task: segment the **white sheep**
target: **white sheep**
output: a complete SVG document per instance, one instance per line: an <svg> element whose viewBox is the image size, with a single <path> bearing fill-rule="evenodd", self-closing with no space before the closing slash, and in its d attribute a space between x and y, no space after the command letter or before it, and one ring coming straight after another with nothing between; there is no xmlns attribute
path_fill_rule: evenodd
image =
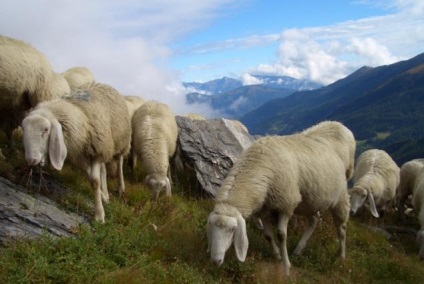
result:
<svg viewBox="0 0 424 284"><path fill-rule="evenodd" d="M22 41L0 35L0 116L1 126L10 140L12 131L20 124L22 120L29 110L41 102L54 99L70 93L70 89L68 84L64 77L54 72L47 58L39 51L30 45Z"/></svg>
<svg viewBox="0 0 424 284"><path fill-rule="evenodd" d="M73 67L69 69L62 73L60 74L64 77L68 83L71 90L74 90L80 87L82 87L86 85L92 84L95 80L93 73L86 67L82 67L78 66L77 67Z"/></svg>
<svg viewBox="0 0 424 284"><path fill-rule="evenodd" d="M265 236L270 242L277 258L282 258L286 274L288 274L291 266L286 247L288 222L294 213L308 216L308 226L293 253L300 255L317 224L319 212L330 210L336 226L340 245L340 257L345 258L346 225L349 217L349 198L347 192L347 183L346 174L348 167L354 163L350 151L356 144L352 132L340 123L328 121L319 124L301 133L282 137L274 136L261 138L255 141L242 155L237 161L221 185L215 198L215 207L208 217L207 226L208 248L211 254L211 260L219 265L223 263L226 252L234 240L234 245L237 257L240 261L244 261L247 253L248 241L246 230L245 219L251 217L260 217L263 224ZM271 221L271 212L278 213L278 238L280 242L279 246L275 243Z"/></svg>
<svg viewBox="0 0 424 284"><path fill-rule="evenodd" d="M131 127L125 102L121 95L113 88L105 84L95 83L85 89L81 89L69 96L60 99L39 104L23 121L25 156L29 166L44 165L48 156L52 166L58 170L62 169L65 159L69 160L72 164L80 169L86 169L94 192L95 202L95 221L104 222L105 215L102 203L102 198L108 202L108 196L106 184L106 170L104 164L114 158L120 158L120 168L122 169L123 156L129 152L131 133ZM120 190L124 190L124 181L121 169L120 184Z"/></svg>
<svg viewBox="0 0 424 284"><path fill-rule="evenodd" d="M384 211L391 206L394 201L396 189L399 183L399 175L400 169L390 156L385 151L377 149L371 149L366 151L365 151L358 157L353 178L354 184L350 192L351 211L354 215L360 207L366 204L369 208L373 216L377 218L379 217L378 211Z"/></svg>
<svg viewBox="0 0 424 284"><path fill-rule="evenodd" d="M183 115L191 120L205 120L205 119L202 115L195 113L190 113Z"/></svg>
<svg viewBox="0 0 424 284"><path fill-rule="evenodd" d="M424 260L424 168L421 168L417 175L415 184L414 185L412 195L412 203L420 224L420 230L418 231L416 240L419 247L419 256L420 260Z"/></svg>
<svg viewBox="0 0 424 284"><path fill-rule="evenodd" d="M158 197L160 191L165 190L167 196L171 196L171 188L169 160L175 153L178 135L178 129L175 117L171 110L167 105L153 101L148 101L135 111L132 120L132 127L133 131L132 142L132 151L134 160L138 157L141 161L147 175L144 180L144 182L151 192L154 198Z"/></svg>
<svg viewBox="0 0 424 284"><path fill-rule="evenodd" d="M129 117L130 121L132 121L132 118L134 113L145 101L141 97L135 96L123 96L128 109ZM111 161L106 164L107 172L109 177L114 177L118 176L119 164L119 160L114 160L112 161ZM136 166L137 160L133 157L132 153L132 149L130 149L130 154L128 155L128 159L129 165L133 168L137 167Z"/></svg>
<svg viewBox="0 0 424 284"><path fill-rule="evenodd" d="M400 181L398 187L396 191L396 206L398 209L400 214L404 214L404 207L405 203L408 198L412 193L416 178L419 172L424 166L424 159L414 159L403 164L400 169Z"/></svg>
<svg viewBox="0 0 424 284"><path fill-rule="evenodd" d="M129 114L130 119L131 121L134 114L134 113L137 109L145 103L145 101L143 98L136 96L124 96L125 102L126 102Z"/></svg>

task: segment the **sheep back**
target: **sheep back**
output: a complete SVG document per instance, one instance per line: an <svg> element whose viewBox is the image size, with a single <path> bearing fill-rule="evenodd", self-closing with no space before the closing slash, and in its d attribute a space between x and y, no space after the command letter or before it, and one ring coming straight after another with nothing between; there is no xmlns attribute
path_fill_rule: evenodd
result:
<svg viewBox="0 0 424 284"><path fill-rule="evenodd" d="M173 156L175 152L178 133L178 129L174 115L168 106L164 104L152 101L148 101L135 111L132 120L133 133L132 144L132 148L135 154L140 157L142 164L149 173L160 173L166 175L168 171L169 163L169 158Z"/></svg>
<svg viewBox="0 0 424 284"><path fill-rule="evenodd" d="M424 166L424 159L414 159L403 164L400 169L400 180L399 185L397 189L396 195L399 200L399 202L403 202L412 192L417 176L420 171Z"/></svg>
<svg viewBox="0 0 424 284"><path fill-rule="evenodd" d="M354 188L358 187L370 190L374 197L376 205L381 205L393 199L395 196L396 189L399 183L399 175L400 169L390 156L385 151L377 149L369 149L371 150L364 151L358 158L355 169L355 173L353 178L354 184Z"/></svg>
<svg viewBox="0 0 424 284"><path fill-rule="evenodd" d="M125 102L126 102L129 114L130 120L132 120L133 115L136 110L142 105L143 105L145 101L141 97L133 96L124 96Z"/></svg>
<svg viewBox="0 0 424 284"><path fill-rule="evenodd" d="M0 35L0 109L27 110L41 102L51 100L62 96L70 92L69 86L64 78L54 72L48 60L43 54L33 47L25 42Z"/></svg>
<svg viewBox="0 0 424 284"><path fill-rule="evenodd" d="M331 149L335 151L342 160L346 169L346 179L349 180L353 177L356 146L356 142L353 133L346 127L342 123L335 121L324 121L307 129L302 132L303 134L319 141L322 143L326 143Z"/></svg>
<svg viewBox="0 0 424 284"><path fill-rule="evenodd" d="M416 181L413 188L413 197L412 201L414 208L414 209L417 213L420 223L422 229L424 229L424 176L424 168L421 168L418 173L416 179Z"/></svg>
<svg viewBox="0 0 424 284"><path fill-rule="evenodd" d="M252 214L259 211L264 206L269 209L290 214L294 212L301 214L312 214L318 211L323 211L335 206L341 201L345 207L345 212L349 212L349 201L346 187L345 168L343 162L335 151L329 150L328 145L302 134L280 137L275 136L262 138L254 142L242 155L230 171L217 192L215 209L225 211L226 206L230 205L238 209L245 219Z"/></svg>
<svg viewBox="0 0 424 284"><path fill-rule="evenodd" d="M110 161L114 157L128 154L130 145L131 133L130 123L125 102L121 95L113 87L103 84L95 83L85 88L77 89L71 96L67 96L61 99L40 104L32 113L43 112L47 109L59 122L62 126L65 143L68 151L68 158L71 163L80 167L90 165L91 160L96 160L103 163Z"/></svg>
<svg viewBox="0 0 424 284"><path fill-rule="evenodd" d="M82 67L76 66L78 67L73 67L69 69L62 73L61 74L66 80L68 83L70 88L73 90L82 86L92 84L95 80L93 73L87 68L86 67Z"/></svg>

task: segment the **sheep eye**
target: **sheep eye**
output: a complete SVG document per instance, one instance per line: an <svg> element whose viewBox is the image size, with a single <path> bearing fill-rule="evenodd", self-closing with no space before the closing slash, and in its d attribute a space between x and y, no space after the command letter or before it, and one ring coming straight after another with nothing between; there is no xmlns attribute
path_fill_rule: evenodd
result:
<svg viewBox="0 0 424 284"><path fill-rule="evenodd" d="M47 133L48 132L48 128L47 127L43 129L43 133Z"/></svg>

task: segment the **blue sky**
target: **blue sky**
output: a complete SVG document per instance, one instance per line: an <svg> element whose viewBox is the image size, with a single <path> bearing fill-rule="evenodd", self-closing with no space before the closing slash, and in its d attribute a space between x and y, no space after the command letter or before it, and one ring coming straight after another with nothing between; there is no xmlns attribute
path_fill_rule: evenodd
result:
<svg viewBox="0 0 424 284"><path fill-rule="evenodd" d="M269 63L275 59L279 44L277 40L271 40L251 48L233 48L217 52L197 53L203 46L204 48L223 45L227 41L256 36L277 35L286 29L301 28L332 25L349 20L356 20L375 16L384 15L387 11L368 4L350 1L320 1L318 6L316 1L269 1L251 0L229 8L219 16L207 27L198 32L187 35L173 45L177 54L170 59L174 67L182 72L182 79L186 81L205 81L222 76L238 76L247 69L263 63ZM195 67L199 67L199 71L192 71ZM230 69L228 65L234 65ZM206 69L209 65L212 69Z"/></svg>
<svg viewBox="0 0 424 284"><path fill-rule="evenodd" d="M244 84L259 83L251 75L256 73L283 75L309 79L328 84L346 76L363 65L378 66L410 58L424 51L424 0L381 0L323 1L307 0L290 1L276 0L210 0L206 1L190 0L108 0L72 0L22 0L18 1L0 0L0 34L23 40L34 46L46 55L57 72L62 72L73 66L86 66L92 70L98 81L112 85L123 94L158 100L169 104L177 114L196 111L205 114L212 111L205 106L191 106L186 104L184 95L186 91L182 86L181 81L205 81L227 76L243 79Z"/></svg>

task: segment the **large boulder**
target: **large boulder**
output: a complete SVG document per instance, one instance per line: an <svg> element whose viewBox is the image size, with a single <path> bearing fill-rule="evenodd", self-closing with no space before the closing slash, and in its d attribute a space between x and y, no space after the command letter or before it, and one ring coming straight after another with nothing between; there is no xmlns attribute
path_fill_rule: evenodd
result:
<svg viewBox="0 0 424 284"><path fill-rule="evenodd" d="M226 176L233 165L238 158L252 143L254 139L248 132L244 125L236 120L219 119L203 120L192 120L188 118L177 116L176 118L179 130L177 157L178 163L184 165L184 172L193 171L200 185L201 189L214 196L222 181Z"/></svg>
<svg viewBox="0 0 424 284"><path fill-rule="evenodd" d="M53 201L46 197L28 191L24 188L15 184L8 180L0 177L0 244L8 239L23 238L21 237L34 238L46 234L55 237L73 237L79 226L84 223L88 223L86 219L73 213L65 212Z"/></svg>

